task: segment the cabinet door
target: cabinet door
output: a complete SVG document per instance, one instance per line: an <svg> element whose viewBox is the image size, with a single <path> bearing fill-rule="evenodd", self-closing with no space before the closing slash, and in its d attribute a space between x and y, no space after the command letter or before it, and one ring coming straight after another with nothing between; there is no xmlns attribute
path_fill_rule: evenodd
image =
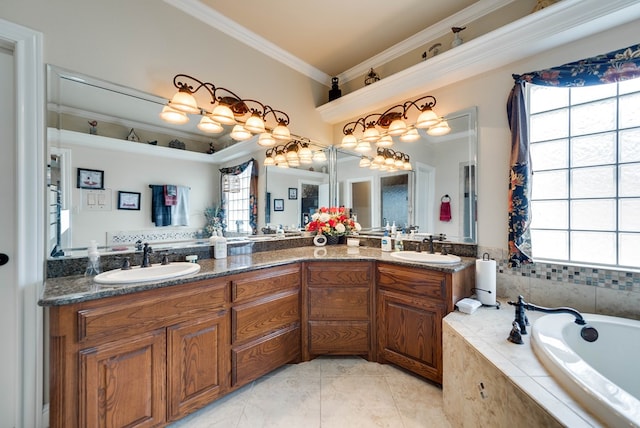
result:
<svg viewBox="0 0 640 428"><path fill-rule="evenodd" d="M167 331L168 367L168 415L170 420L175 420L205 405L222 395L228 387L229 373L227 363L229 359L228 318L228 311L224 310L213 316L190 321L169 327Z"/></svg>
<svg viewBox="0 0 640 428"><path fill-rule="evenodd" d="M80 351L80 397L85 398L79 402L79 427L148 427L160 425L165 421L165 357L166 345L164 328L140 335L133 339L120 340Z"/></svg>
<svg viewBox="0 0 640 428"><path fill-rule="evenodd" d="M444 303L420 297L415 297L385 290L379 290L378 295L378 360L395 364L436 382L442 384L442 330L441 325L445 310Z"/></svg>

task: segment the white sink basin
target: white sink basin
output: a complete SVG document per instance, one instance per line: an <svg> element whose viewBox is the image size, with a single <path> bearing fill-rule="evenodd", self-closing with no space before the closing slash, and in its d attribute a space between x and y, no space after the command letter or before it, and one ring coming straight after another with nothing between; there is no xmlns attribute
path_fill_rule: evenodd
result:
<svg viewBox="0 0 640 428"><path fill-rule="evenodd" d="M440 264L455 264L460 262L461 258L455 255L451 255L433 254L425 252L407 251L402 251L398 252L392 252L391 256L398 259L407 261Z"/></svg>
<svg viewBox="0 0 640 428"><path fill-rule="evenodd" d="M180 262L174 262L167 265L161 265L159 264L144 268L138 266L127 270L118 269L105 272L98 275L94 278L94 282L102 284L124 284L164 280L179 277L196 273L200 270L200 265L196 263Z"/></svg>

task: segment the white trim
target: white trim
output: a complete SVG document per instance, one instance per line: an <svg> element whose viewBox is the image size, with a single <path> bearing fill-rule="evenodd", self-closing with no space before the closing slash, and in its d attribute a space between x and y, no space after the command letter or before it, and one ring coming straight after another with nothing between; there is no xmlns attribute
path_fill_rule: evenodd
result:
<svg viewBox="0 0 640 428"><path fill-rule="evenodd" d="M197 19L251 47L268 56L282 63L320 83L329 86L332 78L327 74L316 68L262 37L200 2L199 0L163 0L167 3L179 9Z"/></svg>
<svg viewBox="0 0 640 428"><path fill-rule="evenodd" d="M336 124L417 95L431 91L506 65L550 49L640 18L640 3L636 0L564 0L550 7L534 13L431 58L317 108L323 120L331 124Z"/></svg>
<svg viewBox="0 0 640 428"><path fill-rule="evenodd" d="M19 368L21 383L17 396L18 427L43 427L43 310L37 305L44 279L45 211L44 207L45 195L43 191L45 164L44 137L44 70L42 50L42 34L0 18L0 38L14 43L14 56L16 67L16 127L17 253L15 259L16 264L17 284L20 290L21 319L19 323L21 344Z"/></svg>
<svg viewBox="0 0 640 428"><path fill-rule="evenodd" d="M489 14L515 1L516 0L480 0L468 7L427 28L357 65L341 73L337 76L342 84L360 77L367 73L371 67L376 68L388 63L424 45L450 33L452 26L464 26Z"/></svg>

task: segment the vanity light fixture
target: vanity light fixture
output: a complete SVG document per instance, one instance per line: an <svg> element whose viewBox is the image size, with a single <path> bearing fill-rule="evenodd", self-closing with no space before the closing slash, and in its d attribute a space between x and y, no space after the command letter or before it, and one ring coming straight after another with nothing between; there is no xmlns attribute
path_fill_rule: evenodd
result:
<svg viewBox="0 0 640 428"><path fill-rule="evenodd" d="M367 167L373 170L378 169L382 171L394 171L399 169L406 170L412 170L412 166L410 162L410 158L408 154L388 148L383 148L379 147L376 152L376 156L372 159L365 156L362 157L359 163L359 167Z"/></svg>
<svg viewBox="0 0 640 428"><path fill-rule="evenodd" d="M179 74L173 77L173 84L178 90L171 100L164 106L160 115L163 120L175 124L183 124L189 121L188 114L196 114L202 116L198 128L204 132L211 133L221 133L224 129L223 125L235 125L230 137L238 141L246 140L254 134L263 134L271 131L272 138L279 141L287 141L292 138L288 127L290 121L289 116L284 112L252 99L243 99L228 89L216 86L212 83L201 81L191 76L183 74ZM209 95L213 108L210 112L199 106L194 94L202 89ZM270 116L276 124L269 130L265 122ZM264 139L262 146L267 146L268 139Z"/></svg>
<svg viewBox="0 0 640 428"><path fill-rule="evenodd" d="M412 142L417 140L421 137L417 129L425 129L429 135L444 135L450 131L447 122L435 113L434 108L436 104L435 97L428 95L413 101L408 101L392 107L381 113L373 113L344 125L343 130L344 136L341 143L342 148L358 150L359 142L364 141L375 144L379 147L390 147L393 143L393 137L397 137L404 142ZM415 124L408 124L408 113L412 106L420 112ZM359 126L362 130L362 135L358 138L354 133Z"/></svg>
<svg viewBox="0 0 640 428"><path fill-rule="evenodd" d="M265 154L265 160L262 165L266 166L295 167L301 164L309 164L315 161L326 161L326 157L322 151L316 153L321 153L324 158L322 159L313 152L309 146L310 141L300 140L293 140L285 144L276 146L268 149Z"/></svg>

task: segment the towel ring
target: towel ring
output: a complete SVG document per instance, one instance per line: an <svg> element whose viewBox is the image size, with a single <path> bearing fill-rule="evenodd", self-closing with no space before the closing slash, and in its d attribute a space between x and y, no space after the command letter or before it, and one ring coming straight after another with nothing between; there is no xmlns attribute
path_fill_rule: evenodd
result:
<svg viewBox="0 0 640 428"><path fill-rule="evenodd" d="M446 194L441 198L441 202L450 202L451 200L450 196L447 194Z"/></svg>

